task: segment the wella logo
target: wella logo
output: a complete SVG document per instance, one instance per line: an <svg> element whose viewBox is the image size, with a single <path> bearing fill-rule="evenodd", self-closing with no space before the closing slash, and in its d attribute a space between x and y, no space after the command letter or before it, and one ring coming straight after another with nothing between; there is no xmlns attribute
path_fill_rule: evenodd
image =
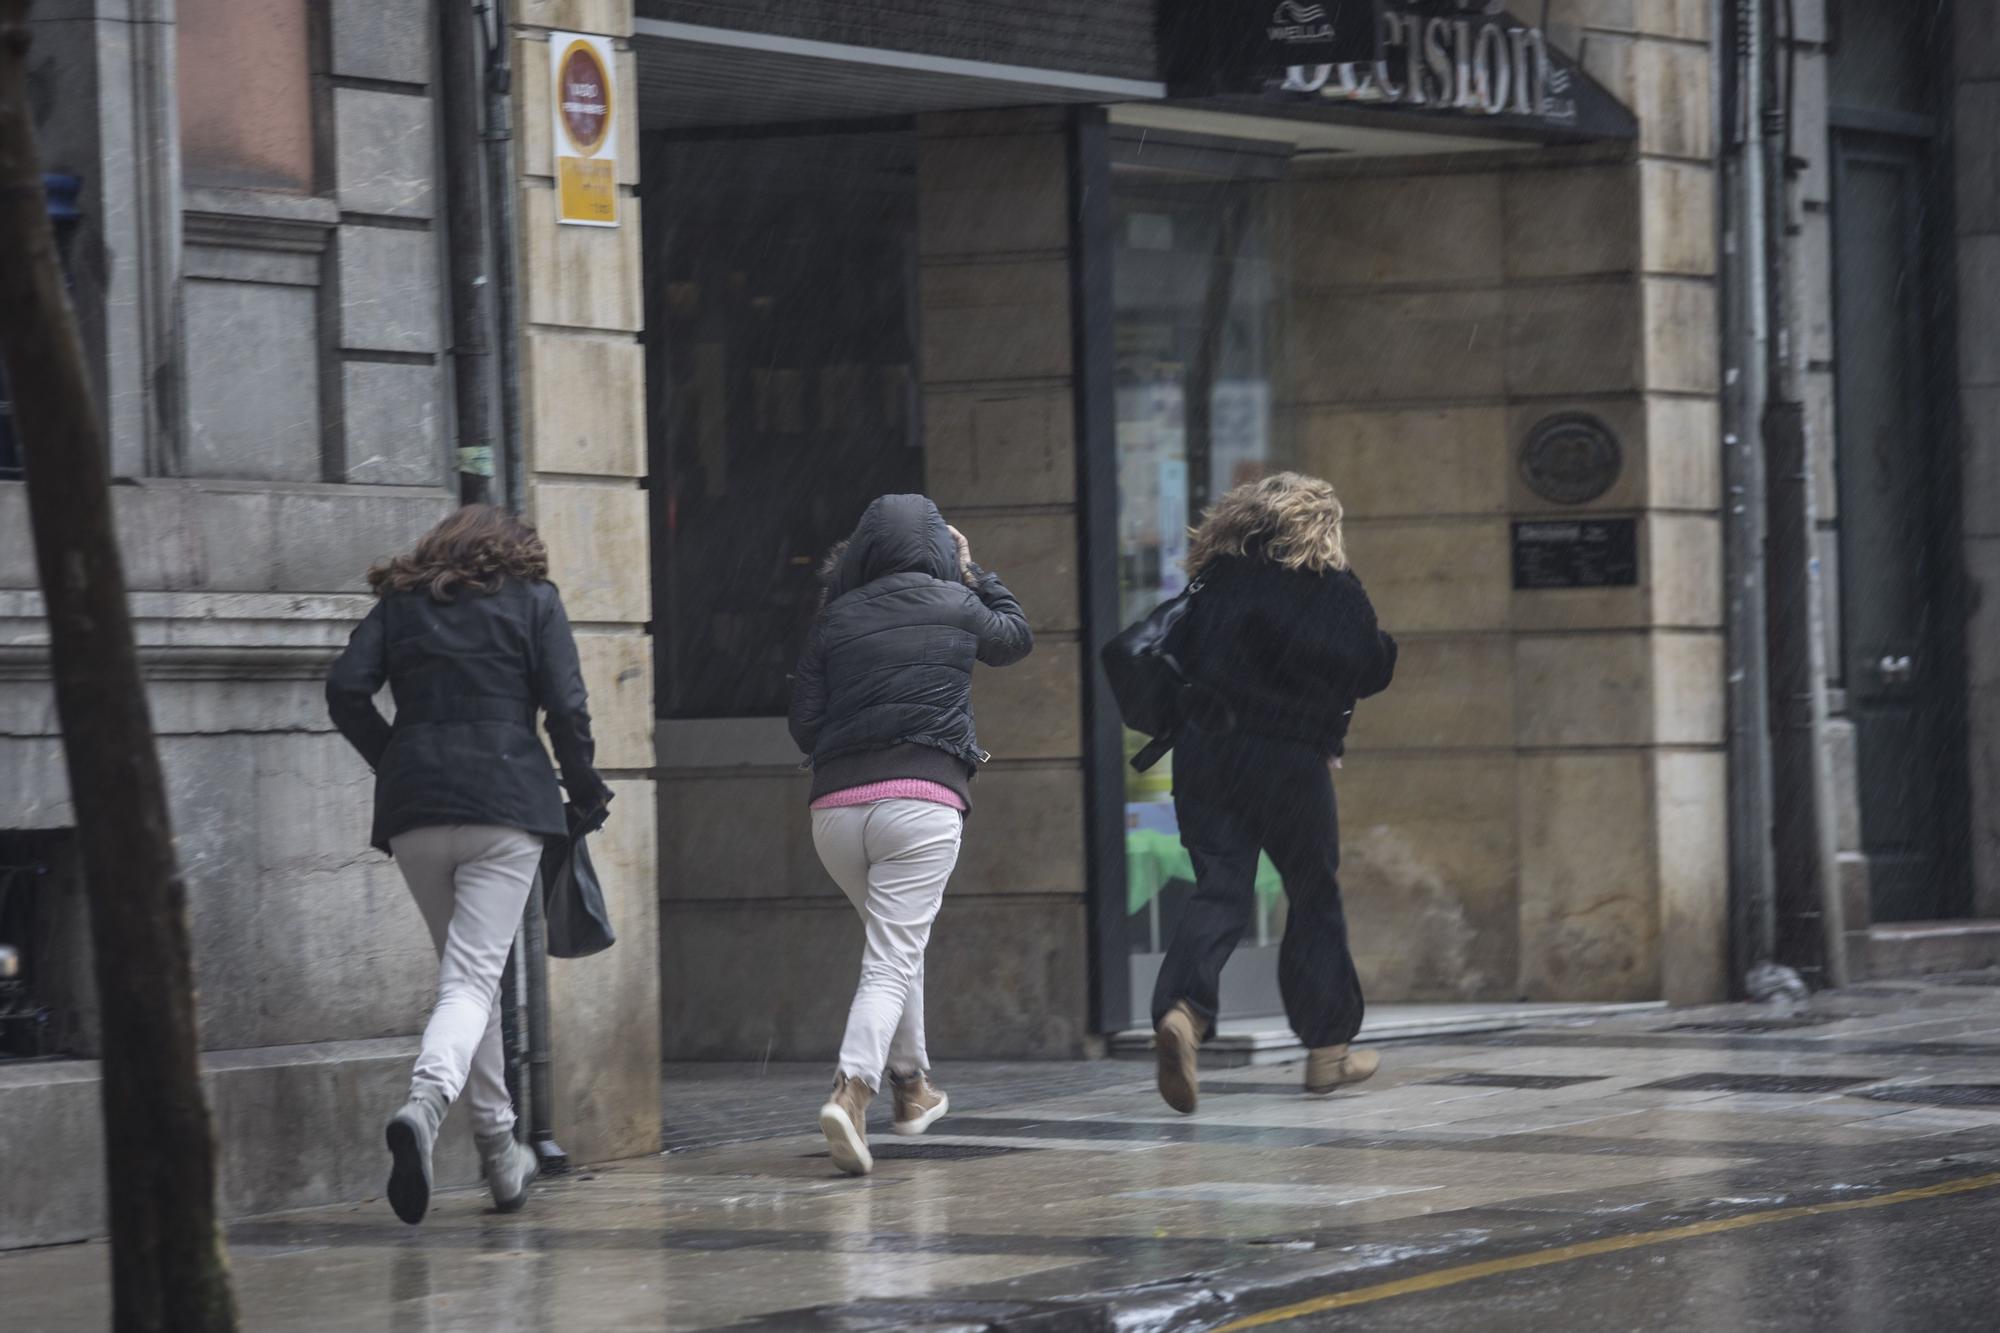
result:
<svg viewBox="0 0 2000 1333"><path fill-rule="evenodd" d="M1293 44L1331 41L1333 35L1333 27L1324 4L1304 4L1296 0L1281 0L1274 13L1267 33L1271 41Z"/></svg>

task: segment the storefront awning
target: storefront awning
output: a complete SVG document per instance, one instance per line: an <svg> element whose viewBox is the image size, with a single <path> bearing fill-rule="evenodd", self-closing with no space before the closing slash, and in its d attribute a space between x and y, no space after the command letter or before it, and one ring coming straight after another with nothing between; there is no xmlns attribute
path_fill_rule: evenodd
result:
<svg viewBox="0 0 2000 1333"><path fill-rule="evenodd" d="M1497 0L1162 0L1155 34L1163 79L1156 81L641 17L635 23L641 122L646 128L680 130L869 120L934 112L1080 103L1110 105L1126 123L1292 141L1296 147L1363 154L1432 152L1635 137L1636 121L1626 108L1535 26L1519 21Z"/></svg>
<svg viewBox="0 0 2000 1333"><path fill-rule="evenodd" d="M635 22L634 44L639 64L640 122L649 129L682 129L870 119L932 112L1075 103L1099 104L1164 98L1164 83L937 55L642 18Z"/></svg>

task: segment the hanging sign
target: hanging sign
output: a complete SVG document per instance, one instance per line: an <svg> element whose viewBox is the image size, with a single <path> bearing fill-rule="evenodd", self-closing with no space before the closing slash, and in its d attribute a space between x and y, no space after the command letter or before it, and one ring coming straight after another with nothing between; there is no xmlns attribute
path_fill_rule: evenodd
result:
<svg viewBox="0 0 2000 1333"><path fill-rule="evenodd" d="M612 227L618 226L617 141L614 50L609 39L600 36L557 32L550 38L552 135L557 197L557 222L565 224Z"/></svg>

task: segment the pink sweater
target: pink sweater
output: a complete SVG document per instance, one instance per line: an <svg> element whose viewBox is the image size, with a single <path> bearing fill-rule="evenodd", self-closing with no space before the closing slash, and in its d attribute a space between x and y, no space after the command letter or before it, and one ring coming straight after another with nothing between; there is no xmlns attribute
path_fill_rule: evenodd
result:
<svg viewBox="0 0 2000 1333"><path fill-rule="evenodd" d="M812 802L811 809L818 810L847 807L898 799L926 801L945 805L963 812L967 809L965 802L950 788L934 782L912 779L895 779L845 789L827 794Z"/></svg>

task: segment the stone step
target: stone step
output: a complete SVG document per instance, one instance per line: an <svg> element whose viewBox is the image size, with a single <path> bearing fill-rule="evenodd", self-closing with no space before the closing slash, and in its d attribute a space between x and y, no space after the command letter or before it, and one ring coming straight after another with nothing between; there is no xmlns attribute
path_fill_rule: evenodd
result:
<svg viewBox="0 0 2000 1333"><path fill-rule="evenodd" d="M1532 1024L1591 1019L1664 1009L1664 1001L1629 1003L1568 1002L1389 1004L1371 1006L1357 1041L1367 1043L1492 1032ZM1283 1063L1302 1058L1304 1050L1281 1016L1225 1019L1202 1049L1203 1066L1220 1068ZM1149 1028L1132 1028L1115 1035L1108 1045L1113 1058L1150 1059L1154 1036Z"/></svg>
<svg viewBox="0 0 2000 1333"><path fill-rule="evenodd" d="M1873 979L1889 979L1975 971L2000 965L2000 920L1965 920L1877 924L1869 929L1869 972Z"/></svg>

